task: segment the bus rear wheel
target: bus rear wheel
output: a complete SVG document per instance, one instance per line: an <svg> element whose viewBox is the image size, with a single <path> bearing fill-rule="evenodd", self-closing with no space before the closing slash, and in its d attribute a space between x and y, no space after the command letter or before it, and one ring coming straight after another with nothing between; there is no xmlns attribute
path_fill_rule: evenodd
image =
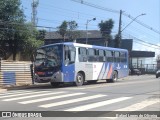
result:
<svg viewBox="0 0 160 120"><path fill-rule="evenodd" d="M75 84L77 86L82 86L84 82L84 78L83 74L79 72L80 73L77 73Z"/></svg>
<svg viewBox="0 0 160 120"><path fill-rule="evenodd" d="M117 71L114 71L112 75L112 79L111 79L108 81L112 83L117 82L118 78L118 74Z"/></svg>

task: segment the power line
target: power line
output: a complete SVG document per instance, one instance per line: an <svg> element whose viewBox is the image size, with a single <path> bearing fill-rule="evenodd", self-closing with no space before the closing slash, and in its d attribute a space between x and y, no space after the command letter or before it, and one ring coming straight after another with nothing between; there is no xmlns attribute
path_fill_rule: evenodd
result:
<svg viewBox="0 0 160 120"><path fill-rule="evenodd" d="M132 36L132 39L136 42L142 42L138 44L141 44L148 47L154 48L160 50L160 46L155 44L149 43L134 36L130 35L131 38ZM126 36L128 35L123 35Z"/></svg>
<svg viewBox="0 0 160 120"><path fill-rule="evenodd" d="M147 25L144 23L136 19L135 21L134 18L134 17L130 15L123 12L122 14L127 17L133 20L144 27L149 29L155 32L156 33L160 34L160 31L157 30L153 28L148 25Z"/></svg>
<svg viewBox="0 0 160 120"><path fill-rule="evenodd" d="M136 37L132 35L130 35L132 38L136 40L147 44L152 45L156 47L159 47L160 50L160 46L158 45L154 45L156 44L149 43ZM3 25L10 24L23 25L23 26L25 25L21 23L17 23L5 21L1 21L0 23L1 23L5 24ZM33 27L44 28L51 29L58 30L58 28L46 26L40 26L38 25ZM5 28L0 28L0 29L9 30L13 30L15 29ZM107 32L105 31L100 31L103 32ZM17 30L20 31L22 30ZM112 33L114 33L113 31Z"/></svg>
<svg viewBox="0 0 160 120"><path fill-rule="evenodd" d="M111 9L96 5L92 3L86 2L83 0L70 0L72 1L80 3L88 6L103 10L114 13L119 14L119 11ZM146 28L155 32L156 33L160 34L160 31L157 30L153 28L148 25L147 25L142 22L138 20L136 20L134 21ZM122 14L127 17L133 20L134 18L134 17L128 14L123 12Z"/></svg>

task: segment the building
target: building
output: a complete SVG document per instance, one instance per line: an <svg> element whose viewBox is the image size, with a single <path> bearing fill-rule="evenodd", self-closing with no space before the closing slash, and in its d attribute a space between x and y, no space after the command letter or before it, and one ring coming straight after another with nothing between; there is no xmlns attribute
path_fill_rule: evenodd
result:
<svg viewBox="0 0 160 120"><path fill-rule="evenodd" d="M130 68L139 68L141 69L145 67L145 59L147 58L151 58L155 57L155 52L142 51L138 51L132 50L133 42L133 40L131 39L122 39L121 41L120 48L125 49L127 49L129 52L129 63ZM87 44L103 46L105 45L105 41L102 39L102 35L101 35L100 31L96 30L89 30L88 33L88 41L86 38L87 34L86 36L86 31L82 30L78 31L80 32L80 39L79 37L76 41L77 43L81 43L86 44L86 40L87 42ZM45 38L45 45L50 44L62 42L64 41L61 35L57 32L47 32ZM114 47L114 40L112 40L109 45L109 47ZM65 41L70 42L72 42L66 37Z"/></svg>

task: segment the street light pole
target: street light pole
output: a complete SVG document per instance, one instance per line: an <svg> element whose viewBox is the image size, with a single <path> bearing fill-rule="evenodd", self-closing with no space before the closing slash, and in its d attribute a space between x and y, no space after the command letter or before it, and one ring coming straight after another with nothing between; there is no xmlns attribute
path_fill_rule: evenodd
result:
<svg viewBox="0 0 160 120"><path fill-rule="evenodd" d="M94 18L90 20L87 20L86 27L86 45L88 42L88 23L91 21L95 21L97 19L95 18Z"/></svg>
<svg viewBox="0 0 160 120"><path fill-rule="evenodd" d="M147 14L143 13L139 15L133 19L132 20L132 21L121 30L121 32L125 29L133 22L139 17Z"/></svg>
<svg viewBox="0 0 160 120"><path fill-rule="evenodd" d="M119 26L118 37L118 41L119 45L116 47L120 47L121 35L122 31L123 31L133 22L139 17L145 15L147 15L143 13L139 15L133 19L132 20L129 24L127 24L121 31L121 19L122 9L120 12L120 17Z"/></svg>

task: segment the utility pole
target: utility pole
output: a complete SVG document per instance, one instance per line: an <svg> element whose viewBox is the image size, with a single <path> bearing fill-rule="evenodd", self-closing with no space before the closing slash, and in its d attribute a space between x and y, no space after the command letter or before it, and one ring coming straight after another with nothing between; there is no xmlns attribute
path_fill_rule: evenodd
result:
<svg viewBox="0 0 160 120"><path fill-rule="evenodd" d="M121 38L121 31L122 19L122 10L120 10L119 25L118 33L117 46L116 47L120 48Z"/></svg>
<svg viewBox="0 0 160 120"><path fill-rule="evenodd" d="M38 22L37 13L37 9L39 2L39 0L33 0L32 5L31 3L32 9L32 18L31 19L33 26L36 26Z"/></svg>
<svg viewBox="0 0 160 120"><path fill-rule="evenodd" d="M88 23L92 21L95 21L97 19L95 18L94 18L90 20L87 20L86 27L86 45L88 42Z"/></svg>

